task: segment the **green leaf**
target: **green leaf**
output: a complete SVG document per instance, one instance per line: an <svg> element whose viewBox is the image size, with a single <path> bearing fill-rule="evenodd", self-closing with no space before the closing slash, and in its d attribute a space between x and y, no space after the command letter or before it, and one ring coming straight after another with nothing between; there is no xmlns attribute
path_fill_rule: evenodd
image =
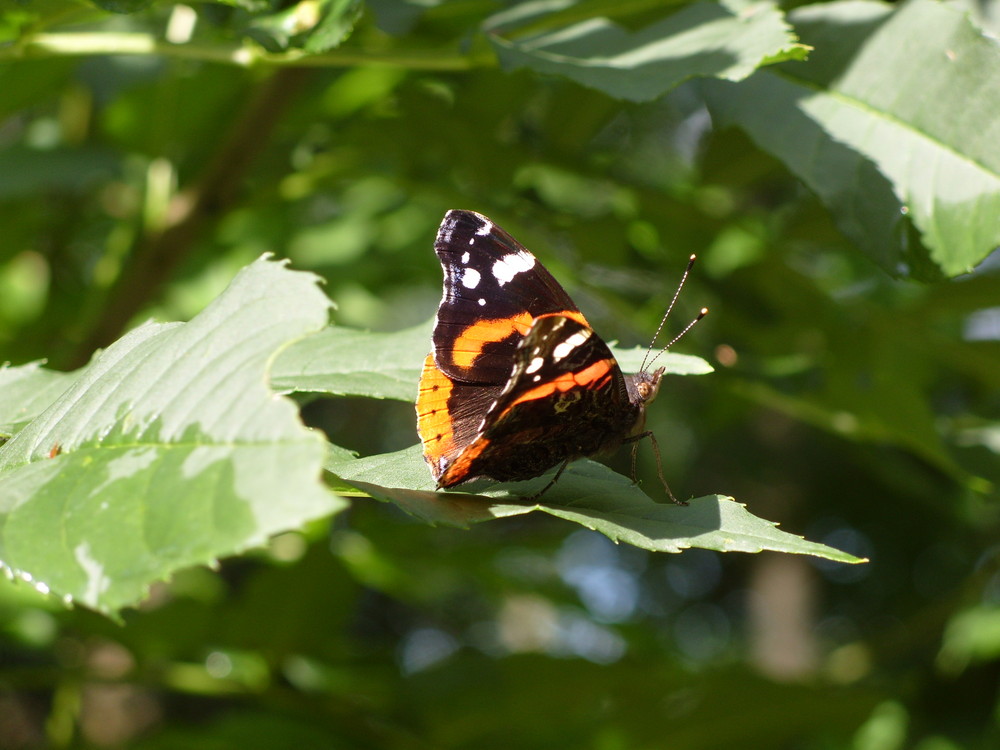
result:
<svg viewBox="0 0 1000 750"><path fill-rule="evenodd" d="M314 53L321 53L337 47L352 31L361 11L361 0L323 0L320 4L322 16L318 24L308 35L304 45L306 51Z"/></svg>
<svg viewBox="0 0 1000 750"><path fill-rule="evenodd" d="M776 6L768 2L751 3L738 8L716 3L698 2L635 32L629 31L604 18L589 19L557 30L517 39L507 39L494 32L498 27L509 22L511 16L504 14L493 17L487 28L501 63L507 68L528 67L540 73L560 75L617 98L638 101L655 99L689 78L706 76L741 81L763 63L801 57L806 50L797 43ZM519 6L515 11L520 21L524 10Z"/></svg>
<svg viewBox="0 0 1000 750"><path fill-rule="evenodd" d="M800 8L790 16L803 40L815 48L808 62L785 65L776 70L762 71L741 85L705 82L705 91L713 116L721 124L739 124L760 147L783 161L829 207L840 230L890 273L907 273L924 278L968 272L1000 243L1000 96L1000 46L957 9L929 0L912 0L899 7L849 0Z"/></svg>
<svg viewBox="0 0 1000 750"><path fill-rule="evenodd" d="M971 664L995 662L1000 655L1000 606L994 603L972 606L955 614L946 626L940 653L938 657L938 665L952 674L962 671Z"/></svg>
<svg viewBox="0 0 1000 750"><path fill-rule="evenodd" d="M331 326L290 346L276 361L272 373L272 387L279 391L316 392L342 396L351 395L407 401L415 401L422 363L429 350L433 320L413 328L391 333L372 333L350 328Z"/></svg>
<svg viewBox="0 0 1000 750"><path fill-rule="evenodd" d="M702 375L711 373L715 370L708 362L697 356L671 352L667 352L657 357L655 353L649 354L648 349L641 347L634 347L626 350L616 346L611 346L611 350L623 372L632 373L638 372L646 359L646 369L655 369L662 366L666 375Z"/></svg>
<svg viewBox="0 0 1000 750"><path fill-rule="evenodd" d="M278 391L323 393L340 396L361 396L414 402L422 365L430 348L433 320L415 327L392 333L375 333L340 327L330 327L291 346L277 359L272 372L272 387ZM701 358L668 352L659 358L655 364L664 366L669 374L695 375L712 372L712 367ZM621 349L613 347L613 352L626 372L638 371L646 354L643 348Z"/></svg>
<svg viewBox="0 0 1000 750"><path fill-rule="evenodd" d="M327 468L340 479L380 500L391 502L427 523L466 527L471 523L541 511L603 533L610 539L654 551L677 552L693 547L722 551L759 552L765 550L812 555L842 562L864 562L857 557L776 529L775 524L751 515L743 505L718 494L691 500L689 507L654 502L628 479L595 462L584 460L573 463L537 503L523 500L544 488L552 476L544 476L530 481L504 484L473 483L468 491L436 492L423 458L420 445L393 453L355 460L343 452L328 459Z"/></svg>
<svg viewBox="0 0 1000 750"><path fill-rule="evenodd" d="M338 46L351 32L360 12L360 0L302 0L276 13L260 14L254 16L246 31L253 39L273 53L295 48L302 49L311 53L325 52Z"/></svg>
<svg viewBox="0 0 1000 750"><path fill-rule="evenodd" d="M150 584L186 566L203 563L264 543L268 536L344 507L319 482L326 447L320 436L301 425L294 404L269 392L266 371L277 350L326 324L329 303L310 274L287 271L281 264L262 259L243 270L219 298L187 324L147 324L133 331L101 353L56 402L0 449L0 562L21 577L64 598L108 613L139 602Z"/></svg>
<svg viewBox="0 0 1000 750"><path fill-rule="evenodd" d="M52 404L79 376L81 372L65 373L42 369L40 361L16 367L0 366L0 437L8 437L17 432Z"/></svg>

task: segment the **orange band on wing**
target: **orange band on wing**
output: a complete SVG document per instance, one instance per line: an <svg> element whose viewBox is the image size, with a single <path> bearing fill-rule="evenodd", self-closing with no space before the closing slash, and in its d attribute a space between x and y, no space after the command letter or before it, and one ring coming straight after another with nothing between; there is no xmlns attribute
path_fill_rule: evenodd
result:
<svg viewBox="0 0 1000 750"><path fill-rule="evenodd" d="M614 360L605 359L597 362L584 369L577 372L567 372L550 381L542 383L536 387L525 392L510 404L504 412L505 413L518 404L534 400L546 398L558 392L563 392L578 388L597 389L604 384L600 381L609 379Z"/></svg>
<svg viewBox="0 0 1000 750"><path fill-rule="evenodd" d="M522 336L526 335L533 319L529 312L524 312L517 316L509 318L480 320L464 329L454 342L451 353L453 364L463 368L469 368L482 353L484 348L488 344L502 341L516 331Z"/></svg>
<svg viewBox="0 0 1000 750"><path fill-rule="evenodd" d="M449 487L471 478L470 473L473 461L490 445L490 440L480 436L476 441L464 450L461 454L438 479L438 487Z"/></svg>
<svg viewBox="0 0 1000 750"><path fill-rule="evenodd" d="M452 420L447 407L447 403L453 388L453 382L435 366L433 355L428 355L425 361L420 381L416 406L418 425L418 432L423 445L424 455L430 465L433 476L437 479L441 472L442 460L455 451Z"/></svg>
<svg viewBox="0 0 1000 750"><path fill-rule="evenodd" d="M467 327L454 341L451 352L452 361L457 367L470 368L481 354L487 344L500 342L516 331L523 337L527 335L536 318L526 311L515 316L497 319L483 319ZM582 313L575 311L562 311L558 313L549 313L538 316L540 318L558 314L572 319L584 325L589 326Z"/></svg>

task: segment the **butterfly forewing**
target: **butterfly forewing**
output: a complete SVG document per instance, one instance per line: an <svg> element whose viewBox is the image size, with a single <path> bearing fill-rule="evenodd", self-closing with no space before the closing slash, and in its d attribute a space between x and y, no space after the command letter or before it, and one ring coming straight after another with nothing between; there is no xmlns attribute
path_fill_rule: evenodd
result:
<svg viewBox="0 0 1000 750"><path fill-rule="evenodd" d="M447 213L438 232L435 249L444 270L444 293L438 312L434 333L435 360L438 367L450 377L468 382L502 384L508 379L515 350L537 316L547 313L562 313L586 322L566 292L532 254L506 232L484 216L470 211L452 210Z"/></svg>

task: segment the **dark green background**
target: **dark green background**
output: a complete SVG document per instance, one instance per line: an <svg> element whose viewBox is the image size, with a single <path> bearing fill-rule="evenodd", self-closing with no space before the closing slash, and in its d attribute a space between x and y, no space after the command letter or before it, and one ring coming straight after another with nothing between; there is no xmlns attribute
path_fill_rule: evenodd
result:
<svg viewBox="0 0 1000 750"><path fill-rule="evenodd" d="M676 331L704 305L713 311L677 348L713 362L713 376L668 379L648 418L664 450L665 471L677 495L730 494L788 530L871 559L867 565L849 566L781 555L722 555L697 549L672 557L619 546L570 524L532 516L458 530L423 526L390 507L362 498L331 522L277 538L269 550L178 575L118 624L41 598L27 586L0 581L0 747L273 748L781 748L865 750L991 748L1000 743L1000 573L997 566L1000 391L1000 267L994 254L973 273L946 281L938 270L910 269L930 283L892 277L841 235L818 198L738 130L713 128L699 80L648 103L624 102L559 78L497 69L477 25L497 6L478 2L447 3L425 10L384 0L366 9L343 51L412 53L409 64L234 67L191 55L48 55L0 63L0 358L18 364L40 358L67 370L144 318L187 319L217 295L237 270L267 250L323 275L340 324L385 331L407 327L432 316L440 294L440 269L431 247L438 221L449 207L485 212L526 244L564 284L604 338L647 344L690 252L700 259L668 328ZM309 403L303 413L339 444L369 455L404 448L415 440L411 405L341 398ZM160 32L172 12L169 3L126 17L50 1L0 8L5 44L37 29ZM270 6L199 6L201 41L227 43L248 35L276 50L308 44L269 37ZM624 20L639 26L654 10ZM643 475L656 482L646 454Z"/></svg>

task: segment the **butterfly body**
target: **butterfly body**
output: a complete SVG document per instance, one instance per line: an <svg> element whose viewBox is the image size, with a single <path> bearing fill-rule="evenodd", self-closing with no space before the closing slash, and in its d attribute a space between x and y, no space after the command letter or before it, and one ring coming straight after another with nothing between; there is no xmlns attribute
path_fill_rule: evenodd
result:
<svg viewBox="0 0 1000 750"><path fill-rule="evenodd" d="M425 360L417 401L418 430L427 462L438 487L449 487L480 477L509 481L531 479L577 458L610 452L644 434L645 408L657 394L662 370L625 375L610 351L556 280L524 247L486 217L469 211L453 210L445 215L434 246L444 271L444 290L433 333L433 350Z"/></svg>

